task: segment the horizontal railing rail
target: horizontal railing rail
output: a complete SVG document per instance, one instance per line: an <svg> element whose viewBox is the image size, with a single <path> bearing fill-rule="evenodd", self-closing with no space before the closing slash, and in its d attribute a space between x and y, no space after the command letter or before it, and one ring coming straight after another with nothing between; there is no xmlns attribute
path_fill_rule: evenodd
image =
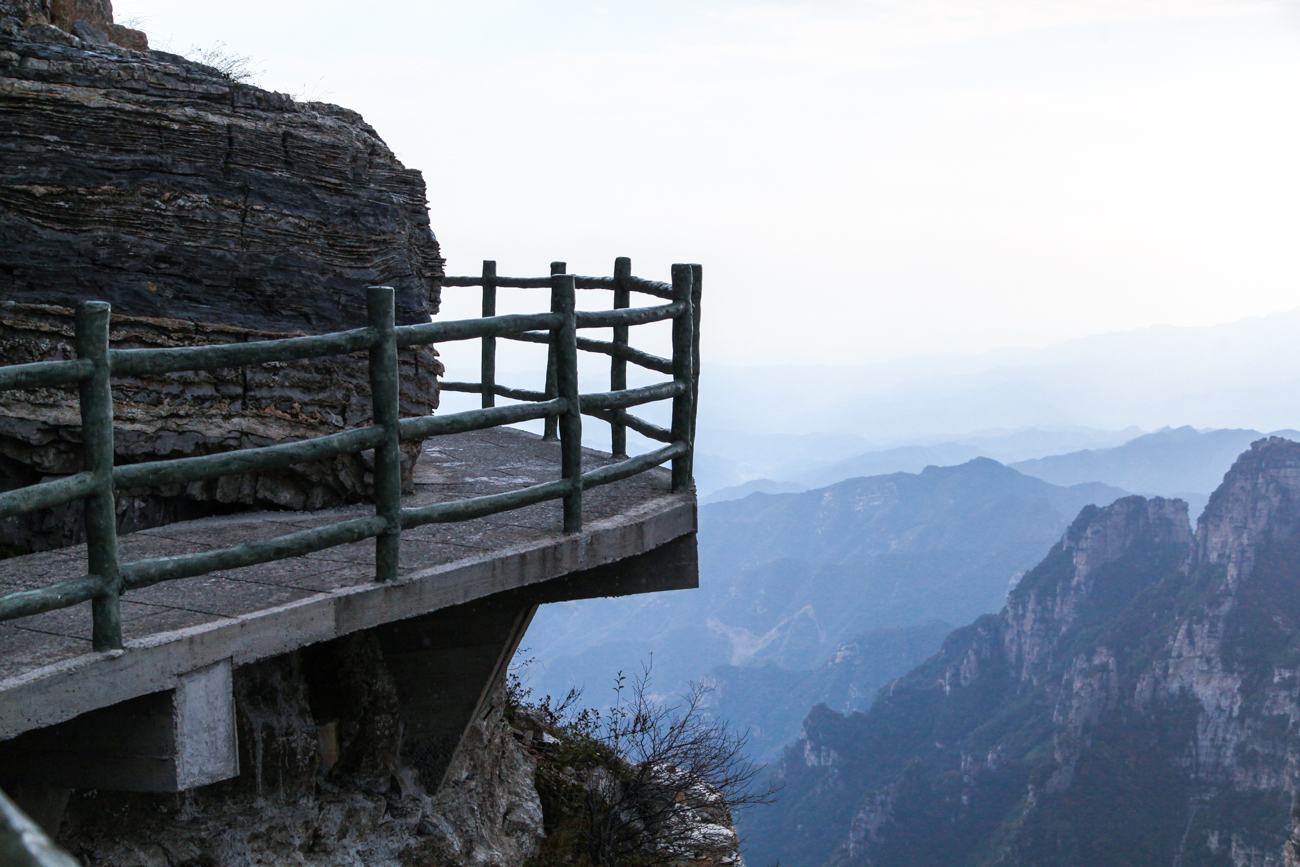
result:
<svg viewBox="0 0 1300 867"><path fill-rule="evenodd" d="M160 583L285 559L375 537L377 582L396 579L400 532L427 524L464 521L562 498L564 533L582 530L582 491L630 477L671 461L672 491L690 488L699 371L698 336L702 270L696 265L674 265L671 285L632 277L628 259L618 259L613 278L567 275L565 263L552 263L552 275L541 278L498 277L494 261L485 262L481 277L446 277L444 286L483 288L483 317L396 327L393 289L373 286L367 290L368 326L336 333L232 344L171 348L114 349L109 346L109 304L85 301L76 308L75 359L0 367L0 391L78 385L85 471L0 493L0 518L84 500L88 574L44 587L0 596L0 620L34 615L90 601L92 605L92 645L97 651L122 648L121 593ZM367 351L373 416L371 425L315 438L238 451L117 466L114 462L112 378L283 362ZM194 482L229 475L262 471L374 449L374 514L221 549L121 563L117 552L115 491ZM513 491L406 508L400 502L399 443L542 419L546 438L560 438L560 479ZM441 382L442 390L481 394L482 408L442 415L398 418L398 348L474 339L482 341L482 377L479 383ZM508 387L495 382L495 350L498 337L548 345L547 377L543 391ZM585 414L610 424L615 463L583 472L581 416ZM497 287L550 288L550 311L536 314L496 315ZM662 358L628 346L628 329L634 325L672 320L672 358ZM583 394L578 390L578 351L601 353L611 358L610 390ZM673 401L670 430L629 414L628 408L662 400ZM575 289L606 289L614 292L613 310L577 311ZM630 363L672 377L668 382L628 389L626 364ZM626 429L667 446L629 459L626 448ZM669 300L668 304L631 308L631 291ZM612 342L577 337L581 328L612 328ZM497 396L521 402L495 406Z"/></svg>

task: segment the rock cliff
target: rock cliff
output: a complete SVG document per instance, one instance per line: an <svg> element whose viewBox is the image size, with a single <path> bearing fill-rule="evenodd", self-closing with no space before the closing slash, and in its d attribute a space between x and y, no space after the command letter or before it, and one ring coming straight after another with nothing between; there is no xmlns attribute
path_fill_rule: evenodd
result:
<svg viewBox="0 0 1300 867"><path fill-rule="evenodd" d="M40 20L39 2L4 0L0 12L11 19L0 32L0 121L7 133L0 142L0 298L70 307L83 298L106 300L125 315L167 317L274 331L330 331L365 324L364 286L384 283L397 289L399 322L425 321L437 309L442 260L430 226L421 174L405 167L356 112L324 103L306 103L231 80L216 70L172 55L84 41ZM22 29L17 14L32 23Z"/></svg>
<svg viewBox="0 0 1300 867"><path fill-rule="evenodd" d="M360 115L337 106L303 102L233 81L215 69L147 48L144 35L113 24L110 0L0 0L0 261L0 365L69 356L70 308L85 298L112 302L115 346L223 343L363 326L366 285L394 286L400 323L424 322L437 310L443 261L429 224L422 176L404 167ZM117 384L116 458L121 463L208 453L330 433L369 420L365 359L353 358L149 378ZM362 456L171 490L122 492L118 524L123 531L240 506L318 508L365 497L367 465ZM79 469L79 431L73 390L0 393L0 489ZM5 522L5 542L19 551L77 542L79 516L76 505ZM423 416L437 407L439 364L431 348L404 354L403 412ZM405 457L408 477L420 450L414 442Z"/></svg>
<svg viewBox="0 0 1300 867"><path fill-rule="evenodd" d="M781 804L755 819L750 855L797 865L1070 865L1079 864L1280 866L1294 859L1294 841L1287 843L1300 768L1300 444L1273 438L1257 442L1239 458L1211 499L1193 537L1181 501L1127 497L1103 509L1087 507L1045 559L1021 581L1002 610L951 634L938 655L884 689L869 712L845 716L820 707L808 717L801 740L784 754L779 772L788 784Z"/></svg>

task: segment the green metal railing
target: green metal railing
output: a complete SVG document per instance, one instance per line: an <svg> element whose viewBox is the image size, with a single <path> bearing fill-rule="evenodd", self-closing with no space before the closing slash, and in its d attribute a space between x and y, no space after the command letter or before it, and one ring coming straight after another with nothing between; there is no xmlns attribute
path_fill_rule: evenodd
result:
<svg viewBox="0 0 1300 867"><path fill-rule="evenodd" d="M612 279L566 275L563 263L553 263L551 277L498 278L494 262L485 262L481 278L446 278L444 286L483 286L483 318L394 327L394 291L386 286L368 288L368 326L350 331L239 344L153 349L109 349L109 304L83 301L76 309L75 360L42 362L0 367L0 391L78 384L85 470L75 475L0 493L0 518L84 499L88 574L42 588L0 596L0 622L91 601L94 650L121 649L121 593L163 582L298 556L376 537L376 582L396 579L400 532L425 524L463 521L563 498L563 532L581 531L583 490L618 481L672 460L672 490L683 491L691 487L696 395L698 391L698 333L701 268L695 265L673 265L671 285L631 277L629 259L618 259ZM372 425L308 440L197 457L114 466L111 377L214 369L350 353L368 350L373 416ZM375 450L374 491L375 514L218 550L120 563L115 519L115 489L175 484L281 467L370 449ZM400 505L400 442L544 419L548 436L560 436L561 478L514 491L414 507ZM482 383L441 383L444 390L482 393L483 408L446 415L398 419L398 347L482 339ZM495 341L497 337L549 344L545 391L537 392L499 386L495 380ZM611 423L619 462L583 473L581 447L583 413ZM501 286L550 288L550 313L496 316L495 291ZM632 350L626 338L629 326L672 319L672 359ZM603 352L613 359L609 392L579 393L577 351ZM666 430L630 415L628 408L664 399L672 399L672 428ZM614 310L576 311L576 288L612 289ZM669 382L630 390L626 385L627 362L672 376ZM666 446L630 459L626 455L627 427ZM579 328L613 327L613 342L578 338ZM632 308L628 302L632 291L666 299L666 305ZM495 407L498 396L525 402Z"/></svg>

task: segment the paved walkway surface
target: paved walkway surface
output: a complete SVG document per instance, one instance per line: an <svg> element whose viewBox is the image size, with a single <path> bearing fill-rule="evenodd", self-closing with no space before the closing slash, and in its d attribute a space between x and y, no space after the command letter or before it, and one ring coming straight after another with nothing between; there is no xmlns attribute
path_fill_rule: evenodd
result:
<svg viewBox="0 0 1300 867"><path fill-rule="evenodd" d="M124 638L127 648L157 643L158 636L177 633L322 596L339 596L341 591L374 582L374 540L369 540L297 558L159 584L122 596ZM417 505L501 492L559 478L559 445L520 430L501 428L429 439L415 474L415 493L403 498L404 505ZM417 582L459 561L483 559L501 551L561 537L562 509L559 500L457 524L429 525L402 533L399 584ZM374 512L370 506L359 506L316 512L257 512L179 523L120 537L121 562L212 549L270 537ZM90 653L90 603L0 624L0 702L7 686L29 679L34 673ZM669 472L662 468L584 493L584 526L643 509L661 498L680 499L669 494ZM0 561L0 593L35 588L86 573L85 545ZM613 462L609 454L584 450L584 470Z"/></svg>

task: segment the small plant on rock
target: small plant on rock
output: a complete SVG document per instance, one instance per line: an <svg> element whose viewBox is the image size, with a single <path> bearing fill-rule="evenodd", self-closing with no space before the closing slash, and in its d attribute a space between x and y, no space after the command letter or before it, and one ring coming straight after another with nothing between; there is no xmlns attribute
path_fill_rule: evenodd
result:
<svg viewBox="0 0 1300 867"><path fill-rule="evenodd" d="M674 701L658 702L650 694L652 664L646 664L639 675L628 679L621 671L614 683L615 701L604 713L592 708L576 708L580 694L575 690L556 703L549 696L536 703L518 703L519 713L553 732L555 742L539 752L538 788L543 800L547 840L536 867L564 864L595 867L646 867L686 863L724 864L733 858L737 848L733 812L774 800L775 789L755 786L761 769L745 756L747 733L735 732L702 710L707 688L694 683Z"/></svg>

